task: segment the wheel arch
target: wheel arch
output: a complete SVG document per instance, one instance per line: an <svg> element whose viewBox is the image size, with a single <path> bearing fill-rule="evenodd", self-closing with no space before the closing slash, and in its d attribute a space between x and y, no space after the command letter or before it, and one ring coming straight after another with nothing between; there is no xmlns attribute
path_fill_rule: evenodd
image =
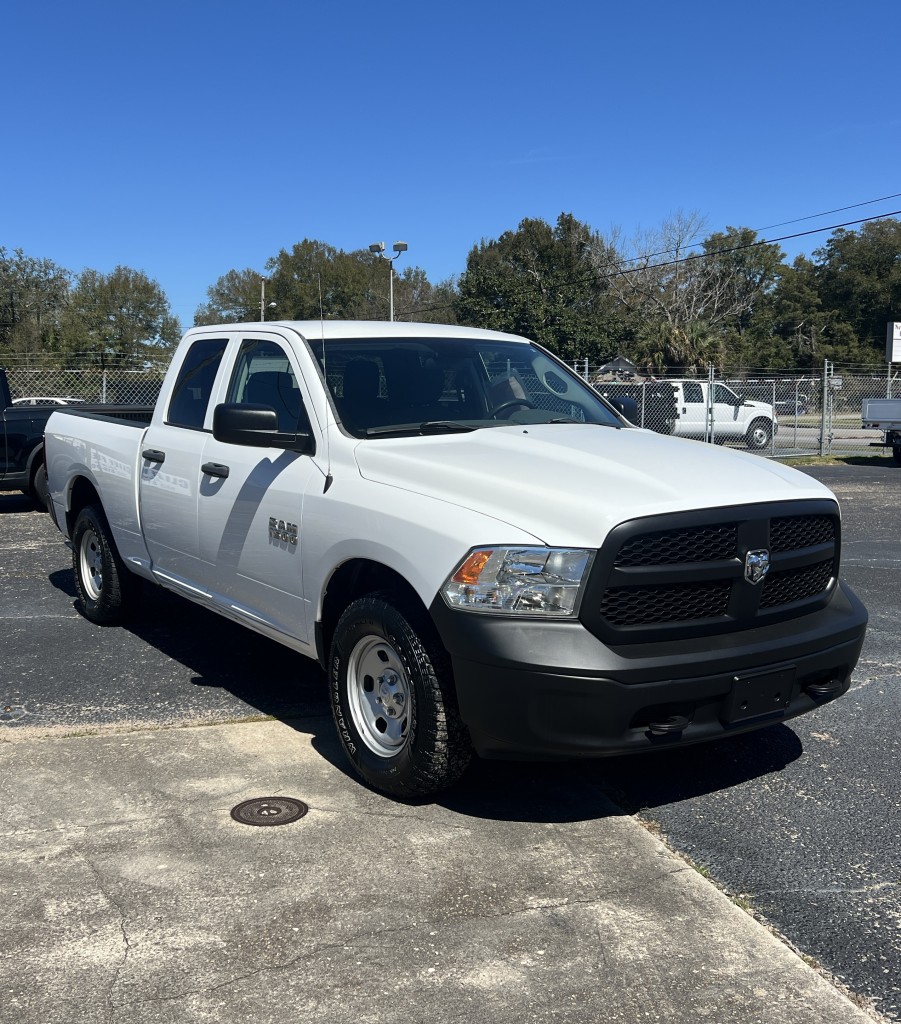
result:
<svg viewBox="0 0 901 1024"><path fill-rule="evenodd" d="M69 490L66 515L67 533L70 538L75 522L80 512L89 505L96 504L102 508L102 503L98 491L92 482L84 476L78 476L72 482Z"/></svg>
<svg viewBox="0 0 901 1024"><path fill-rule="evenodd" d="M413 586L399 572L380 562L364 558L355 558L345 562L336 568L326 583L321 602L321 614L315 625L315 639L317 658L324 670L327 666L328 656L335 627L342 613L354 600L378 591L387 591L393 593L409 607L421 612L425 619L431 622L428 610Z"/></svg>

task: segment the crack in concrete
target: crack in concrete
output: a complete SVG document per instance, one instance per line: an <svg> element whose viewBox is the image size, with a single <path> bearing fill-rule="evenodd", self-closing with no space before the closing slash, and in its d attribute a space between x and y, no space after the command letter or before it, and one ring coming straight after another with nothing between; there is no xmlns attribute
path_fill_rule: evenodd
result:
<svg viewBox="0 0 901 1024"><path fill-rule="evenodd" d="M384 948L384 941L396 935L408 936L410 931L409 925L375 930L346 942L325 943L285 961L265 964L251 971L212 985L167 996L158 996L109 1004L116 1010L144 1004L175 1002L195 996L204 996L270 972L285 971L331 950L344 950L355 952L369 948L375 944L380 948ZM686 866L676 865L669 870L662 871L656 879L608 890L591 899L572 899L561 897L547 904L537 907L521 907L490 915L479 915L466 921L496 922L524 916L552 912L562 909L589 907L600 905L611 896L624 895L637 891L647 892L648 885L667 876L680 874L691 869ZM438 922L426 921L421 924L422 929L440 927Z"/></svg>
<svg viewBox="0 0 901 1024"><path fill-rule="evenodd" d="M116 967L114 974L107 989L106 998L106 1003L108 1011L108 1019L111 1023L116 1006L113 1000L113 993L124 970L132 947L130 941L126 927L127 916L121 905L106 889L100 870L91 859L73 847L73 851L81 858L91 871L94 876L97 886L102 896L116 911L119 917L118 923L124 946L122 956Z"/></svg>

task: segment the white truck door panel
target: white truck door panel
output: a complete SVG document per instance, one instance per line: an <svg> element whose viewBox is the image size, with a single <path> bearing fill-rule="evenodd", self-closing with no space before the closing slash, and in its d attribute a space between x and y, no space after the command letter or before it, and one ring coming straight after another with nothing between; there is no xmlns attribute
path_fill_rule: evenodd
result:
<svg viewBox="0 0 901 1024"><path fill-rule="evenodd" d="M219 603L241 615L260 621L304 643L309 642L301 568L302 500L312 473L322 478L309 455L278 448L225 443L208 434L203 452L198 507L200 559L197 581ZM226 402L269 407L277 412L279 432L311 431L307 410L311 401L293 355L282 338L259 331L242 335L228 385L222 394Z"/></svg>
<svg viewBox="0 0 901 1024"><path fill-rule="evenodd" d="M201 458L207 435L201 431L163 425L149 428L140 451L140 513L146 546L155 570L188 582L194 578L199 558L197 519L197 505Z"/></svg>
<svg viewBox="0 0 901 1024"><path fill-rule="evenodd" d="M146 432L140 452L139 508L146 545L155 570L194 590L199 560L197 513L198 490L201 477L200 466L211 413L211 400L221 373L228 336L198 339L187 350L165 409Z"/></svg>
<svg viewBox="0 0 901 1024"><path fill-rule="evenodd" d="M308 642L301 567L303 495L311 476L322 477L309 457L293 452L225 444L208 437L201 464L213 471L201 475L198 503L200 559L197 581L219 603L266 623L298 640ZM219 475L226 468L227 478Z"/></svg>

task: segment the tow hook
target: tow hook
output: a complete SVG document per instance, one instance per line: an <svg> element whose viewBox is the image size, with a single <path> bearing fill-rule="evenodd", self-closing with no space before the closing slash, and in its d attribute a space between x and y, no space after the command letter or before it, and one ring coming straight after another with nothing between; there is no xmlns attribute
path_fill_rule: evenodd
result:
<svg viewBox="0 0 901 1024"><path fill-rule="evenodd" d="M680 715L672 715L668 717L648 724L648 730L652 736L667 736L681 733L687 728L690 723L687 717Z"/></svg>
<svg viewBox="0 0 901 1024"><path fill-rule="evenodd" d="M828 700L838 696L843 692L844 686L843 680L839 679L829 679L831 680L812 683L805 687L805 691L809 696L815 700L820 701Z"/></svg>

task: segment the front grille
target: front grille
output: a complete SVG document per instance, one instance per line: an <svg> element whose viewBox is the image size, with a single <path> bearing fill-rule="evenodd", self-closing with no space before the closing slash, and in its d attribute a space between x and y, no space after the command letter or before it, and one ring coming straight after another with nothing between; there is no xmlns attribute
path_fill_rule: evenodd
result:
<svg viewBox="0 0 901 1024"><path fill-rule="evenodd" d="M614 529L596 559L583 601L581 617L585 625L604 640L629 643L669 637L698 636L744 628L804 614L825 603L831 594L838 568L840 527L836 506L832 501L805 501L676 514L631 521ZM769 553L769 569L762 581L751 582L745 568L749 551Z"/></svg>
<svg viewBox="0 0 901 1024"><path fill-rule="evenodd" d="M611 588L606 591L601 606L601 613L607 621L617 625L647 624L680 621L686 619L698 620L718 617L726 614L731 588L727 582L720 582L643 588Z"/></svg>

